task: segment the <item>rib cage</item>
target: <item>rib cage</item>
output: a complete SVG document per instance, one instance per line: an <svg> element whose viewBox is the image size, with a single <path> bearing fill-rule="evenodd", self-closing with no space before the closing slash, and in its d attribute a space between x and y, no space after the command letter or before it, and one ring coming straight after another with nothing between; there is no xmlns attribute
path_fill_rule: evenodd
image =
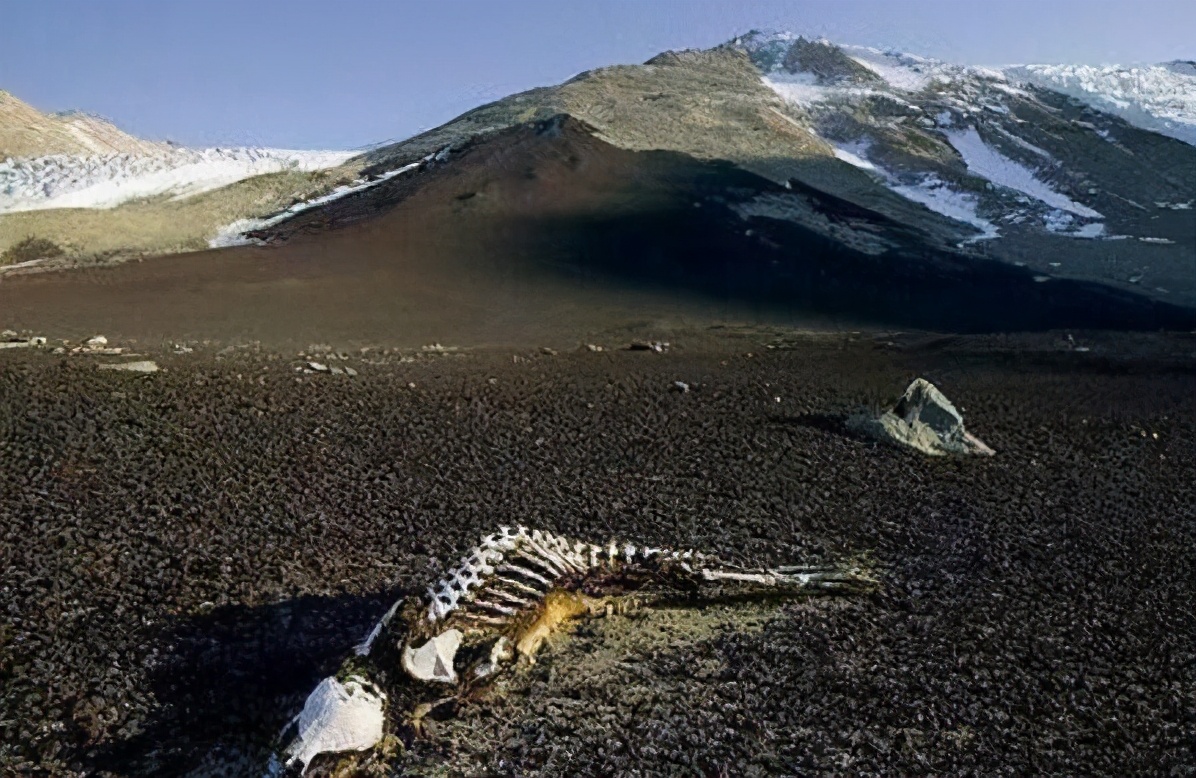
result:
<svg viewBox="0 0 1196 778"><path fill-rule="evenodd" d="M613 571L618 565L645 564L662 559L683 560L703 559L702 555L692 551L683 552L611 542L604 546L572 540L541 530L529 530L522 526L513 530L507 526L486 537L438 582L427 589L427 620L432 623L441 622L453 616L486 624L503 624L524 609L532 606L562 580L601 570Z"/></svg>
<svg viewBox="0 0 1196 778"><path fill-rule="evenodd" d="M746 569L693 550L680 551L613 541L601 546L519 526L515 529L504 527L485 538L438 582L426 589L425 630L449 621L465 630L501 627L536 606L553 588L581 584L588 575L634 570L653 574L667 567L696 583L734 582L793 590L843 590L857 588L870 582L858 569L838 567L786 567Z"/></svg>

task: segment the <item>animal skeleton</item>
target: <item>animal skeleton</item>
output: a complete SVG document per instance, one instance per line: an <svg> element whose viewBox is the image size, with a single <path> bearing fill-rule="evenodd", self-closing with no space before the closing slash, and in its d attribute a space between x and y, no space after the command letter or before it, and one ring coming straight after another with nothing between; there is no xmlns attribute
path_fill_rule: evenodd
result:
<svg viewBox="0 0 1196 778"><path fill-rule="evenodd" d="M845 567L787 567L746 569L695 551L678 551L611 542L603 546L568 539L548 532L506 527L484 538L421 598L400 599L389 609L334 678L324 680L289 727L298 730L290 745L274 755L268 775L289 771L305 775L309 762L317 754L368 750L381 741L386 697L373 686L385 686L398 665L413 684L406 685L431 691L439 698L415 707L414 719L456 696L445 696L446 686L455 687L457 697L476 688L495 673L520 661L534 664L536 652L556 626L579 616L609 614L626 603L630 592L649 602L669 588L695 592L705 587L743 587L776 594L851 593L868 589L873 582L860 569Z"/></svg>

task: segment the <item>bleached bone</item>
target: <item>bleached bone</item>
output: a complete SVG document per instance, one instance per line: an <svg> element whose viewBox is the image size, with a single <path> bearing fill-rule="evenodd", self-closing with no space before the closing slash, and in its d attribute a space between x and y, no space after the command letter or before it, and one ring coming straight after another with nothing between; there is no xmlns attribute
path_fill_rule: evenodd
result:
<svg viewBox="0 0 1196 778"><path fill-rule="evenodd" d="M580 586L588 575L637 570L652 573L670 565L696 582L742 582L768 587L827 589L849 587L862 581L857 571L828 568L784 568L747 570L693 550L676 551L611 541L604 546L573 540L539 530L504 527L497 533L486 536L435 584L428 588L424 633L433 634L436 625L466 621L465 630L504 625L524 613L556 587Z"/></svg>
<svg viewBox="0 0 1196 778"><path fill-rule="evenodd" d="M455 683L458 679L453 665L456 653L461 643L462 633L455 629L449 629L433 638L417 649L410 646L405 647L402 656L402 665L404 670L415 679L423 681L435 681L445 683Z"/></svg>
<svg viewBox="0 0 1196 778"><path fill-rule="evenodd" d="M304 773L312 759L319 754L365 750L373 747L382 738L383 730L385 695L358 676L350 676L343 684L334 677L325 678L308 697L302 710L292 724L298 723L296 739L283 752L283 760L273 759L267 775L279 775L286 769L297 768Z"/></svg>

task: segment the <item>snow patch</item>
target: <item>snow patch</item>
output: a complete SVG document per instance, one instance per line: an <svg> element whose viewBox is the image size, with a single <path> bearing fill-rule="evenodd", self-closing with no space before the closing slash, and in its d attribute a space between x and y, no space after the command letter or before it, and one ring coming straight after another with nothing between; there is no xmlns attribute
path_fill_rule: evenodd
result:
<svg viewBox="0 0 1196 778"><path fill-rule="evenodd" d="M998 81L993 82L988 84L989 87L1012 96L1025 97L1029 97L1029 93L1022 89L1020 89Z"/></svg>
<svg viewBox="0 0 1196 778"><path fill-rule="evenodd" d="M420 163L416 162L392 171L388 171L373 179L356 179L352 184L339 186L327 194L295 204L285 210L270 217L255 219L241 219L219 228L215 236L209 240L209 248L222 248L243 245L256 245L257 241L246 236L245 233L273 226L301 212L376 186L398 175L418 167Z"/></svg>
<svg viewBox="0 0 1196 778"><path fill-rule="evenodd" d="M908 107L914 107L909 103L888 92L866 87L850 86L830 86L818 84L814 74L804 72L793 74L782 71L778 71L761 77L762 83L771 89L787 103L802 107L807 107L837 98L850 101L868 97L882 97Z"/></svg>
<svg viewBox="0 0 1196 778"><path fill-rule="evenodd" d="M1196 146L1196 76L1183 69L1161 65L1142 67L1070 65L1038 65L1008 66L1004 72L1012 79L1059 92L1081 101L1096 109L1113 114L1140 128L1158 132Z"/></svg>
<svg viewBox="0 0 1196 778"><path fill-rule="evenodd" d="M1041 201L1052 207L1070 212L1079 216L1096 219L1104 219L1100 213L1079 203L1056 191L1035 176L1033 171L1004 156L984 143L976 129L970 127L963 131L947 131L946 135L952 146L961 154L969 171L990 181L994 184L1015 190Z"/></svg>
<svg viewBox="0 0 1196 778"><path fill-rule="evenodd" d="M931 82L931 78L915 69L892 62L882 53L875 50L870 50L865 57L857 53L851 57L852 60L879 76L891 87L902 91L913 92L919 92L926 88Z"/></svg>
<svg viewBox="0 0 1196 778"><path fill-rule="evenodd" d="M1000 125L992 125L1001 135L1012 141L1021 147L1046 159L1050 160L1054 159L1049 152L1037 146L1010 132Z"/></svg>
<svg viewBox="0 0 1196 778"><path fill-rule="evenodd" d="M872 47L845 45L839 47L857 63L878 75L892 88L906 92L921 92L937 81L949 83L966 76L986 76L990 72L953 65L934 59L892 50L883 51Z"/></svg>
<svg viewBox="0 0 1196 778"><path fill-rule="evenodd" d="M818 85L816 76L809 73L790 74L781 72L761 77L762 82L782 98L785 102L804 107L827 99L832 92L829 88Z"/></svg>
<svg viewBox="0 0 1196 778"><path fill-rule="evenodd" d="M833 152L835 157L856 167L866 170L876 171L877 167L861 155L866 153L868 147L863 144L857 144L853 147L842 147L832 144Z"/></svg>
<svg viewBox="0 0 1196 778"><path fill-rule="evenodd" d="M949 218L967 223L981 230L981 234L970 238L967 242L992 239L1001 236L996 225L980 216L977 211L978 200L975 196L954 190L937 176L932 174L923 175L915 184L902 184L891 180L888 187L896 193L921 204L933 211Z"/></svg>
<svg viewBox="0 0 1196 778"><path fill-rule="evenodd" d="M231 149L176 149L149 155L117 154L82 156L58 155L29 159L10 159L0 162L0 213L61 208L112 208L131 200L152 196L173 195L177 200L220 188L250 177L289 170L312 171L336 166L355 156L355 152L235 148Z"/></svg>
<svg viewBox="0 0 1196 778"><path fill-rule="evenodd" d="M1046 214L1043 219L1045 229L1049 232L1068 237L1087 239L1095 239L1105 237L1105 226L1103 222L1097 221L1079 224L1073 214L1057 209Z"/></svg>

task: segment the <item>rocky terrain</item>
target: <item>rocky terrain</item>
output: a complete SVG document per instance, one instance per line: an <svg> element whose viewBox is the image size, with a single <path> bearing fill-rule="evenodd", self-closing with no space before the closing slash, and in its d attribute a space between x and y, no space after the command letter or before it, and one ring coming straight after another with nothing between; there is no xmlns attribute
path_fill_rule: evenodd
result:
<svg viewBox="0 0 1196 778"><path fill-rule="evenodd" d="M539 663L440 723L398 761L411 774L467 775L1056 773L1098 775L1186 774L1193 770L1193 599L1196 393L1192 338L1074 333L1084 352L1057 335L950 338L796 335L783 330L721 329L657 332L673 344L665 353L623 350L626 341L605 341L605 350L355 351L149 353L164 369L147 376L99 371L94 357L19 348L0 353L0 412L3 624L0 642L0 770L61 775L256 774L272 737L397 595L420 591L482 534L504 523L527 523L594 540L615 536L700 549L750 563L867 555L885 582L872 598L779 606L726 604L611 617L555 639ZM846 433L842 421L859 408L888 405L913 375L927 376L950 395L997 456L965 459L927 458ZM302 373L312 357L358 374Z"/></svg>
<svg viewBox="0 0 1196 778"><path fill-rule="evenodd" d="M1196 147L1148 126L1164 110L1143 91L1133 112L1102 111L1096 99L1048 89L1035 78L792 36L753 34L707 51L667 52L642 65L608 67L483 106L431 131L322 170L287 169L225 182L282 157L142 147L106 124L40 114L0 95L0 108L38 131L30 136L5 131L0 216L0 695L0 775L261 775L279 732L397 598L422 592L484 534L520 523L596 543L610 539L707 552L749 567L829 560L862 563L880 582L868 595L844 600L678 602L580 624L552 637L540 660L424 722L424 737L362 755L375 775L1196 775L1196 493L1196 155ZM316 757L310 775L332 774L335 762ZM95 196L93 208L55 207Z"/></svg>

